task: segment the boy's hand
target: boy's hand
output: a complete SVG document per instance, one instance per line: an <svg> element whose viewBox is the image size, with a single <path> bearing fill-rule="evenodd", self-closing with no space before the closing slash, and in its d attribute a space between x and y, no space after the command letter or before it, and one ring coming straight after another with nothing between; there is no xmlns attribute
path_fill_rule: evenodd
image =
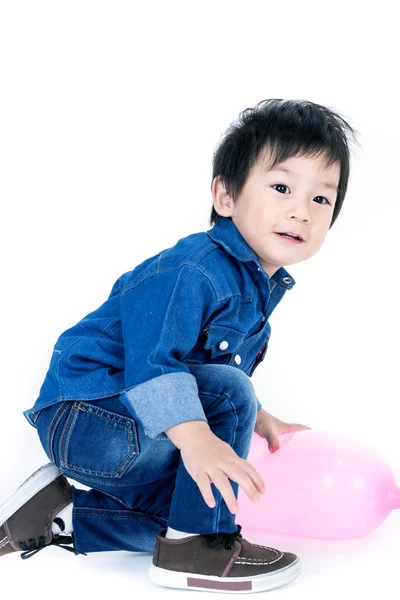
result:
<svg viewBox="0 0 400 600"><path fill-rule="evenodd" d="M265 493L265 484L255 468L249 463L237 455L230 445L219 439L210 429L201 432L192 438L189 443L184 445L181 449L181 457L186 469L196 483L207 505L212 508L215 506L215 500L212 492L211 483L219 490L231 513L236 514L239 508L232 486L228 478L238 483L253 502L258 502L260 493Z"/></svg>
<svg viewBox="0 0 400 600"><path fill-rule="evenodd" d="M259 435L267 440L270 452L272 453L279 449L280 444L277 436L279 434L311 429L310 427L299 424L287 423L273 416L263 409L258 410L255 428L255 432Z"/></svg>

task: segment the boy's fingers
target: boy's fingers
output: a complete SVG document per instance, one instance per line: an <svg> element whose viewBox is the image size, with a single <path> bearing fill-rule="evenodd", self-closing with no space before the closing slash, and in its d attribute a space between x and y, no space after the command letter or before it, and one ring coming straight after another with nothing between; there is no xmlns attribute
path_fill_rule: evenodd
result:
<svg viewBox="0 0 400 600"><path fill-rule="evenodd" d="M289 433L304 430L309 430L312 428L311 427L296 423L284 423L284 427L282 429L281 433Z"/></svg>
<svg viewBox="0 0 400 600"><path fill-rule="evenodd" d="M251 500L256 502L258 501L259 491L254 482L246 471L239 465L233 463L230 468L223 472L232 480L236 482L242 488L246 494Z"/></svg>
<svg viewBox="0 0 400 600"><path fill-rule="evenodd" d="M211 508L215 507L216 502L212 492L211 484L210 483L210 479L207 474L198 477L198 479L196 482L206 504Z"/></svg>
<svg viewBox="0 0 400 600"><path fill-rule="evenodd" d="M280 445L278 437L273 433L269 433L265 435L265 436L268 443L269 450L272 452L278 449Z"/></svg>
<svg viewBox="0 0 400 600"><path fill-rule="evenodd" d="M242 466L254 484L257 489L258 493L264 493L266 490L266 486L264 481L261 477L257 470L247 461L241 458L242 462Z"/></svg>
<svg viewBox="0 0 400 600"><path fill-rule="evenodd" d="M217 488L221 494L227 506L231 513L235 514L238 512L239 508L233 489L227 477L222 471L214 476L212 481Z"/></svg>

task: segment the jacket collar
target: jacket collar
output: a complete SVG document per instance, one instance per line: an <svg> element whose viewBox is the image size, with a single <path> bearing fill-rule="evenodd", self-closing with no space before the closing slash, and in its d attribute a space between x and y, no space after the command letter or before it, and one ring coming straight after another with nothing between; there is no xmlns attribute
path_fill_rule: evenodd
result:
<svg viewBox="0 0 400 600"><path fill-rule="evenodd" d="M268 279L269 276L263 269L257 255L252 249L243 237L230 217L220 217L217 223L210 229L206 232L210 239L222 247L233 256L240 261L246 263L250 266L252 260L255 265L253 271L256 269L261 270ZM271 279L288 289L292 289L296 282L290 274L284 267L280 267L274 274Z"/></svg>

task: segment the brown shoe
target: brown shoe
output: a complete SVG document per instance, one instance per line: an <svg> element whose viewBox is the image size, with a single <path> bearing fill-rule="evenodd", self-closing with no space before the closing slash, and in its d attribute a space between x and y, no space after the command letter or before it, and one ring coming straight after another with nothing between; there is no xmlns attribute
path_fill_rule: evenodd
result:
<svg viewBox="0 0 400 600"><path fill-rule="evenodd" d="M240 533L242 527L238 526L237 532L232 534L205 534L178 539L165 539L166 528L157 534L152 565L149 572L150 578L154 583L169 587L218 592L247 593L265 591L285 584L296 578L301 572L300 561L296 555L246 541Z"/></svg>
<svg viewBox="0 0 400 600"><path fill-rule="evenodd" d="M72 498L71 487L68 481L55 464L49 463L40 468L18 487L14 494L0 507L0 557L13 552L24 551L20 558L28 558L46 546L56 545L72 552L76 551L72 548L61 544L73 544L73 533L69 536L58 535L54 536L52 532L52 523L57 514L70 503Z"/></svg>

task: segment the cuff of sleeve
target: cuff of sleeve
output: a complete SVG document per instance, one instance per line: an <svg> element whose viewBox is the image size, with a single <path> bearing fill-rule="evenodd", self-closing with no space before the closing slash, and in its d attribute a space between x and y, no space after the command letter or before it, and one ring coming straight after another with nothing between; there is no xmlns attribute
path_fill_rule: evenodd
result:
<svg viewBox="0 0 400 600"><path fill-rule="evenodd" d="M207 421L198 393L198 388L196 379L191 373L175 372L156 377L123 392L120 397L123 403L143 425L145 434L154 439L169 439L164 431L169 428L180 423L195 420Z"/></svg>
<svg viewBox="0 0 400 600"><path fill-rule="evenodd" d="M257 411L261 410L262 409L262 405L258 399L257 400Z"/></svg>

